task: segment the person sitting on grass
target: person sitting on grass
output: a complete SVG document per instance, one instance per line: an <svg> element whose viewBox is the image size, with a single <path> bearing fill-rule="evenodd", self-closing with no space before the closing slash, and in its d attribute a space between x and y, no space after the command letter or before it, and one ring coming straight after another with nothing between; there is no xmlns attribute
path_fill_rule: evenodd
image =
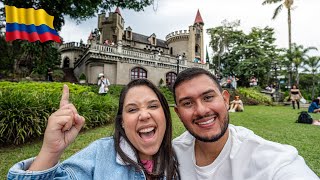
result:
<svg viewBox="0 0 320 180"><path fill-rule="evenodd" d="M10 169L7 177L8 180L15 179L75 179L79 180L102 179L120 179L124 180L139 179L143 180L158 179L180 179L177 158L171 144L172 134L172 125L170 109L165 98L156 86L146 79L137 79L132 81L122 89L119 100L119 106L117 115L115 117L115 128L113 137L106 137L95 141L63 162L59 162L60 158L64 151L75 139L85 122L85 118L79 115L76 108L69 100L69 91L68 86L64 85L62 97L60 103L60 108L49 117L47 127L44 134L43 144L38 156L20 162L16 164Z"/></svg>
<svg viewBox="0 0 320 180"><path fill-rule="evenodd" d="M242 101L239 96L235 96L235 98L231 103L230 109L229 112L243 112L244 110L243 102Z"/></svg>
<svg viewBox="0 0 320 180"><path fill-rule="evenodd" d="M320 120L315 120L310 116L311 115L307 113L309 112L303 111L302 112L301 111L297 121L295 122L297 123L310 124L320 126Z"/></svg>
<svg viewBox="0 0 320 180"><path fill-rule="evenodd" d="M308 111L310 113L319 113L320 112L319 101L320 101L318 98L316 100L315 98L309 106Z"/></svg>

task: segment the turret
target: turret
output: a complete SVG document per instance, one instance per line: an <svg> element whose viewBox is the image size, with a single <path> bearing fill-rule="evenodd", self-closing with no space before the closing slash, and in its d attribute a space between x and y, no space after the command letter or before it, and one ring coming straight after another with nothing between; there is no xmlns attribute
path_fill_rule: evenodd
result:
<svg viewBox="0 0 320 180"><path fill-rule="evenodd" d="M203 33L203 29L204 23L199 10L197 12L193 26L190 26L189 29L190 33L189 34L189 46L188 46L191 51L189 53L189 57L195 62L200 62L201 60L202 64L205 60L204 53L204 45L203 47L204 42Z"/></svg>
<svg viewBox="0 0 320 180"><path fill-rule="evenodd" d="M121 15L120 9L117 7L115 11L109 13L109 17L102 17L106 15L102 13L99 15L98 26L99 30L101 34L100 38L100 42L101 44L107 40L110 42L112 42L117 43L117 42L122 40L122 38L124 31L124 20Z"/></svg>

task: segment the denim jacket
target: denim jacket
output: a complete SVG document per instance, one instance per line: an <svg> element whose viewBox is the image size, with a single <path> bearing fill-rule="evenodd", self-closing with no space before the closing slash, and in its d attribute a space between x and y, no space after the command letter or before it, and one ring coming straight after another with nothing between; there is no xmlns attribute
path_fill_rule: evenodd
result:
<svg viewBox="0 0 320 180"><path fill-rule="evenodd" d="M49 169L41 171L26 171L30 166L34 159L35 158L31 158L20 162L11 167L8 173L7 178L10 180L16 179L14 180L26 180L30 179L34 180L39 179L70 179L85 180L94 179L96 180L119 179L123 180L128 179L133 180L146 179L143 171L138 171L133 167L125 164L115 150L113 137L106 137L93 142L89 146L78 152L63 162L57 164L53 167ZM132 159L136 161L137 159L132 149L128 143L122 138L120 145L123 151Z"/></svg>

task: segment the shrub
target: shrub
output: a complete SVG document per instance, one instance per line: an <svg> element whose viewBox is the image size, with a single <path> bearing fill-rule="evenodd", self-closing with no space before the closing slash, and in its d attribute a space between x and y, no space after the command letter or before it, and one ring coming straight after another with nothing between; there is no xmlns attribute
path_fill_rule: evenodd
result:
<svg viewBox="0 0 320 180"><path fill-rule="evenodd" d="M271 105L272 104L272 100L270 96L264 94L259 92L257 88L238 88L237 90L239 94L241 94L242 97L246 97L244 98L242 98L242 100L244 104L252 105L265 104Z"/></svg>
<svg viewBox="0 0 320 180"><path fill-rule="evenodd" d="M63 85L62 83L53 82L47 83L23 82L18 83L4 82L0 82L0 144L20 144L34 138L39 137L43 134L46 126L48 117L55 111L58 109ZM86 118L86 121L84 129L90 128L104 124L111 123L114 119L117 108L117 99L112 96L99 96L96 92L92 92L89 86L74 85L67 82L70 90L70 100L77 108L78 112Z"/></svg>
<svg viewBox="0 0 320 180"><path fill-rule="evenodd" d="M79 80L86 80L86 77L84 73L82 73L79 78Z"/></svg>
<svg viewBox="0 0 320 180"><path fill-rule="evenodd" d="M173 94L171 90L168 88L170 87L164 86L159 88L161 92L162 92L166 99L169 105L171 104L175 104Z"/></svg>
<svg viewBox="0 0 320 180"><path fill-rule="evenodd" d="M54 81L62 82L65 74L64 74L63 70L59 69L55 69L57 70L54 70L52 76Z"/></svg>

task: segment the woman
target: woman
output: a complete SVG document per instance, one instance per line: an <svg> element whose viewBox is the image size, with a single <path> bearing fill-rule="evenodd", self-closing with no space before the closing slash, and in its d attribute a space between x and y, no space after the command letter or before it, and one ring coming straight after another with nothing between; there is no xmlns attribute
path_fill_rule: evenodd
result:
<svg viewBox="0 0 320 180"><path fill-rule="evenodd" d="M290 91L290 98L292 102L292 106L294 110L295 108L295 101L297 104L298 109L300 109L300 105L299 102L302 97L301 93L297 86L295 85L293 85Z"/></svg>
<svg viewBox="0 0 320 180"><path fill-rule="evenodd" d="M318 99L314 99L310 105L309 104L308 111L310 113L319 113L320 111L319 102L320 100Z"/></svg>
<svg viewBox="0 0 320 180"><path fill-rule="evenodd" d="M243 112L244 110L243 103L241 99L240 100L240 96L235 96L235 98L231 103L230 109L229 112Z"/></svg>
<svg viewBox="0 0 320 180"><path fill-rule="evenodd" d="M84 118L79 115L75 107L68 101L69 95L68 87L65 84L60 104L60 109L51 115L48 120L48 125L45 132L43 145L37 157L20 162L15 165L9 170L8 179L28 178L51 179L165 179L180 179L176 157L171 145L172 129L170 110L165 98L157 88L149 81L145 79L139 79L131 82L122 90L119 101L119 107L115 122L115 132L113 137L103 138L92 143L87 147L69 158L60 164L58 162L64 150L76 137L84 123Z"/></svg>
<svg viewBox="0 0 320 180"><path fill-rule="evenodd" d="M105 94L107 93L109 89L108 87L110 84L109 80L106 78L105 77L103 73L100 73L99 76L100 79L98 81L98 85L100 86L99 90L99 94Z"/></svg>

